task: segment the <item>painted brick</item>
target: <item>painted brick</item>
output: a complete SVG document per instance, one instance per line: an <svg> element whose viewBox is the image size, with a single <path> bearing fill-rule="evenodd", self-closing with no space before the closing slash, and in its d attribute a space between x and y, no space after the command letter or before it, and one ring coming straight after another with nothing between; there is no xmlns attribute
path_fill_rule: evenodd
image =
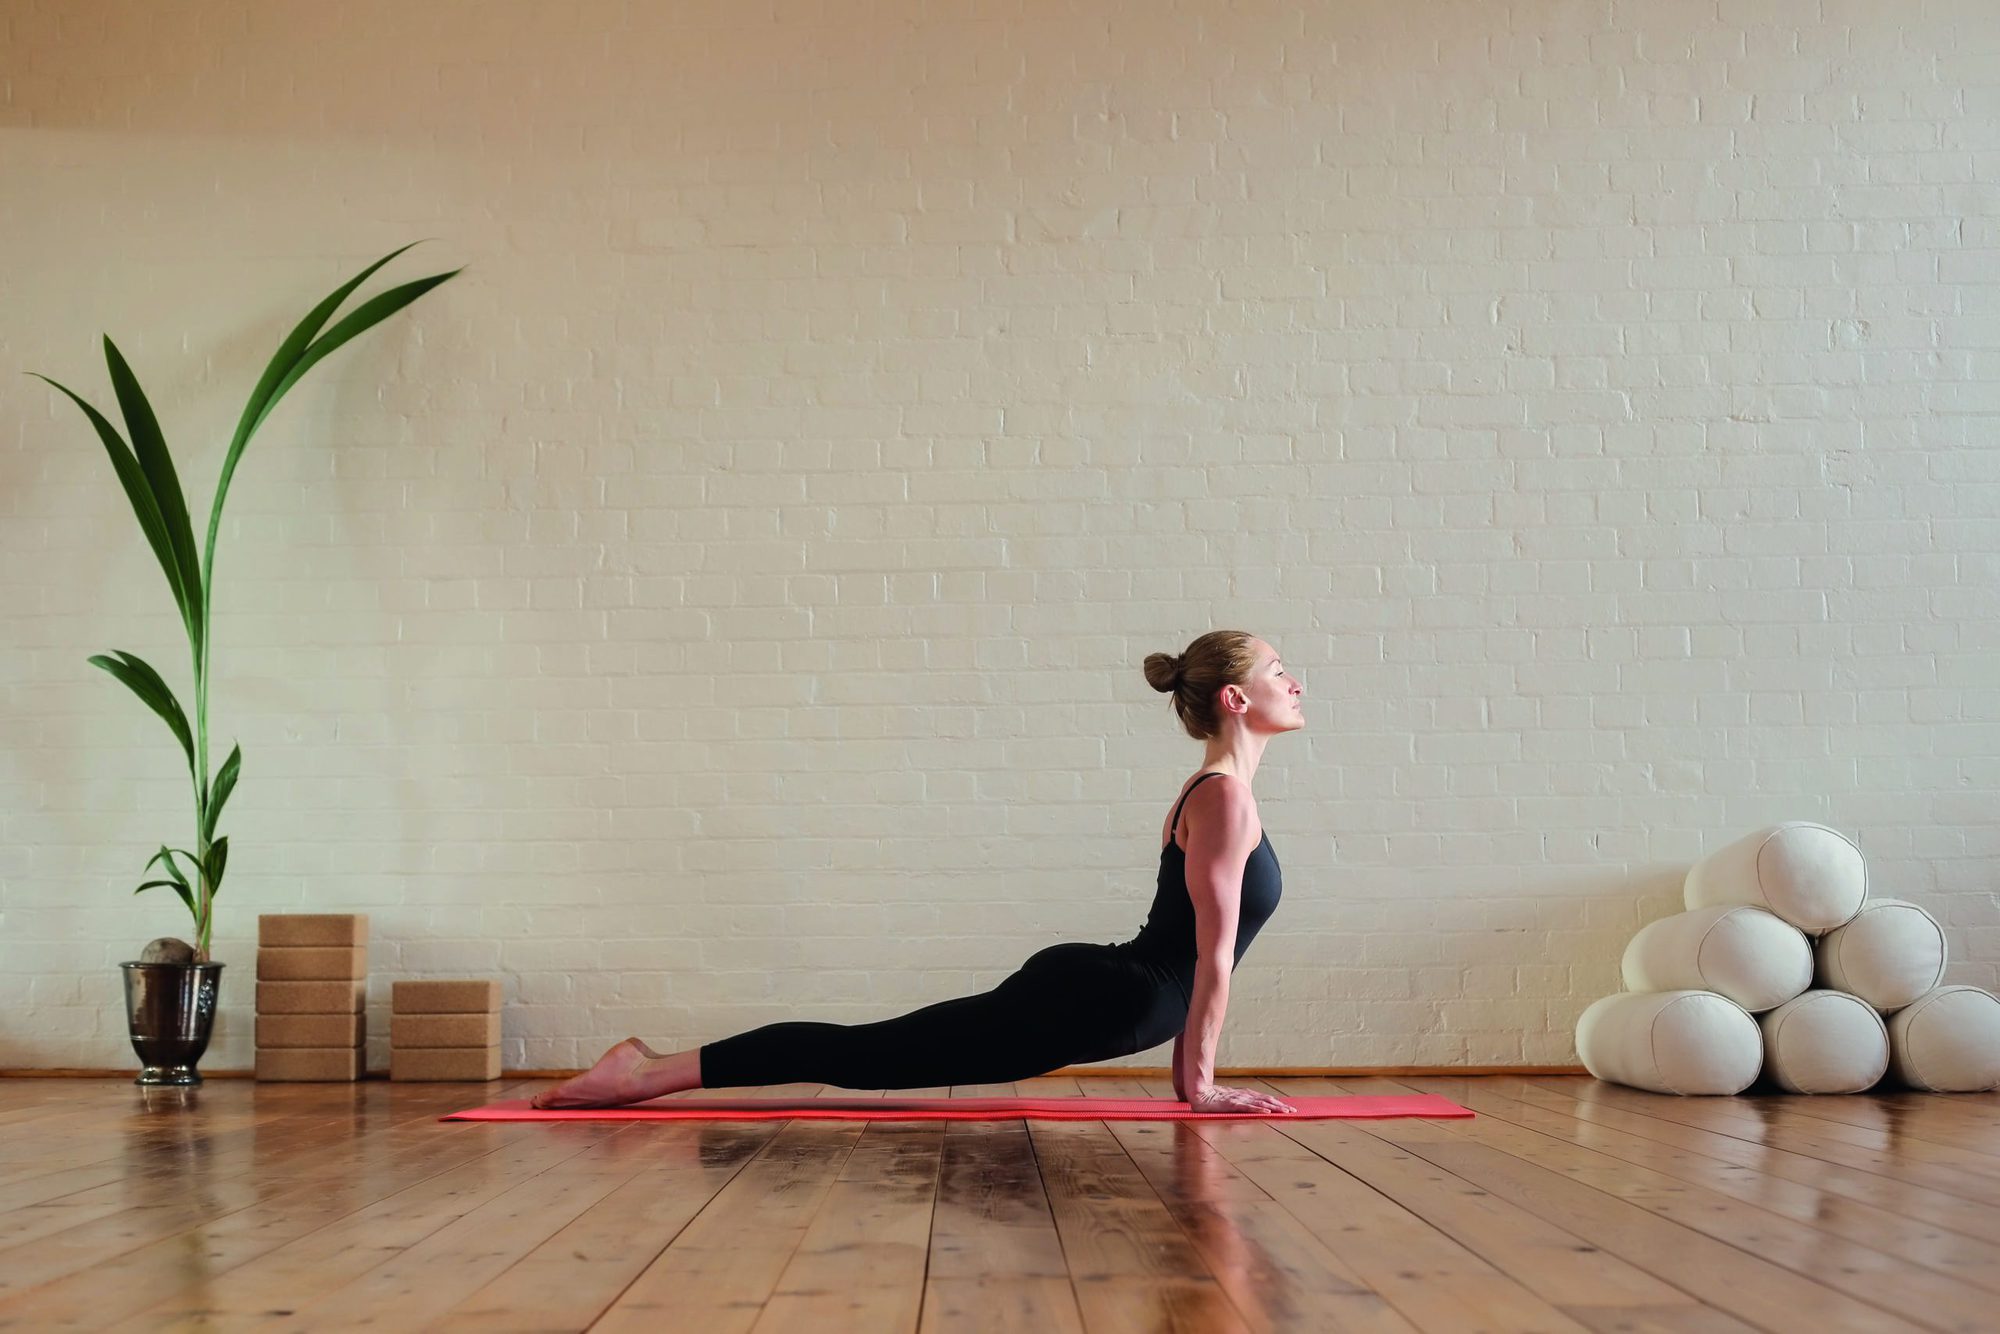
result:
<svg viewBox="0 0 2000 1334"><path fill-rule="evenodd" d="M1996 982L1994 801L2000 786L2000 466L1993 461L2000 227L1981 207L2000 125L1991 5L1684 5L1324 6L1299 13L1129 0L1021 21L874 2L816 13L588 3L521 44L505 26L391 19L351 31L293 4L246 29L236 0L79 25L53 0L10 7L11 117L47 132L0 139L0 170L26 204L0 215L0 242L39 261L10 278L6 360L110 403L91 348L108 331L147 385L198 504L274 327L424 221L401 278L469 262L466 273L315 371L267 423L236 476L219 546L211 762L244 745L214 956L227 962L214 1067L251 1065L259 986L253 917L365 908L381 985L446 973L509 979L507 1061L542 1069L583 1064L628 1031L670 1048L805 1014L866 1020L992 985L1043 942L1129 937L1144 915L1164 807L1198 756L1138 674L1142 657L1223 625L1272 637L1307 684L1309 735L1276 743L1258 781L1287 896L1234 982L1228 1064L1570 1061L1572 1024L1691 859L1770 819L1823 819L1861 843L1876 881L1923 900L1947 927L1954 981ZM0 407L0 910L8 942L0 1066L129 1065L114 962L189 921L167 893L129 899L137 865L189 815L177 748L84 658L123 643L187 689L180 630L89 428L52 392ZM150 182L144 247L105 203L137 175ZM298 148L393 141L396 167ZM222 86L203 71L251 55L269 78ZM514 115L562 132L526 143Z"/></svg>

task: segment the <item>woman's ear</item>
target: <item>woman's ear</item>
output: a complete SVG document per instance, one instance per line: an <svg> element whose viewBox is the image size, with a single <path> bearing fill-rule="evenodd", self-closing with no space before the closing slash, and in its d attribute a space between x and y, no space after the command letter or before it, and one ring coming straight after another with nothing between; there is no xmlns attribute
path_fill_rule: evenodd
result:
<svg viewBox="0 0 2000 1334"><path fill-rule="evenodd" d="M1233 713L1247 712L1248 704L1247 694L1237 685L1231 684L1223 687L1220 696L1220 702L1223 708Z"/></svg>

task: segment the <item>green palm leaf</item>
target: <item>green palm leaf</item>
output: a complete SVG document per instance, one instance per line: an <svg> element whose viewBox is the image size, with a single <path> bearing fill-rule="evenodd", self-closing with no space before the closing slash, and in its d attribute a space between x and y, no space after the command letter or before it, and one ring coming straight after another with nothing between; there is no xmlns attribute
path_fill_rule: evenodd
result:
<svg viewBox="0 0 2000 1334"><path fill-rule="evenodd" d="M134 453L155 499L186 596L184 614L189 622L194 657L201 658L203 587L192 530L176 469L153 410L131 369L109 336L103 339L110 376L125 420Z"/></svg>
<svg viewBox="0 0 2000 1334"><path fill-rule="evenodd" d="M171 850L162 844L161 850L143 868L149 870L156 864L164 861L169 879L165 881L149 881L133 893L142 892L145 888L161 884L172 884L199 923L200 914L195 902L193 890L186 877L174 860L175 853L185 857L192 863L196 862L195 856L183 850Z"/></svg>
<svg viewBox="0 0 2000 1334"><path fill-rule="evenodd" d="M143 883L134 890L135 895L151 888L165 886L173 887L192 913L198 915L189 885L182 881L166 880L153 880Z"/></svg>
<svg viewBox="0 0 2000 1334"><path fill-rule="evenodd" d="M90 419L104 444L139 522L165 573L192 641L196 631L191 597L199 597L198 591L190 590L183 581L181 566L176 556L172 536L146 473L114 426L91 405L65 386L45 376L30 372L68 395Z"/></svg>
<svg viewBox="0 0 2000 1334"><path fill-rule="evenodd" d="M188 883L185 876L174 860L175 856L185 857L190 863L198 863L194 854L184 849L171 849L162 844L161 850L146 864L145 869L150 870L152 866L163 861L166 865L168 874L181 883Z"/></svg>
<svg viewBox="0 0 2000 1334"><path fill-rule="evenodd" d="M368 277L416 243L410 243L383 257L329 295L301 320L277 350L246 404L220 473L207 531L202 577L204 593L212 586L217 535L227 489L249 438L286 392L322 357L363 330L381 320L463 269L420 280L375 297L350 314L316 343L312 341L336 308Z"/></svg>
<svg viewBox="0 0 2000 1334"><path fill-rule="evenodd" d="M204 869L208 883L208 892L211 898L217 893L226 867L229 840L225 835L211 845Z"/></svg>
<svg viewBox="0 0 2000 1334"><path fill-rule="evenodd" d="M241 760L240 744L234 747L218 773L205 806L201 837L212 840L216 824L222 809L234 787L239 775Z"/></svg>
<svg viewBox="0 0 2000 1334"><path fill-rule="evenodd" d="M411 303L430 290L456 275L460 269L415 280L376 295L352 311L311 345L280 382L259 417L259 423L282 396L320 360L346 342Z"/></svg>
<svg viewBox="0 0 2000 1334"><path fill-rule="evenodd" d="M137 656L121 650L114 650L112 655L93 655L87 660L120 680L168 724L183 747L192 774L196 767L193 737L185 714L172 692L156 670Z"/></svg>

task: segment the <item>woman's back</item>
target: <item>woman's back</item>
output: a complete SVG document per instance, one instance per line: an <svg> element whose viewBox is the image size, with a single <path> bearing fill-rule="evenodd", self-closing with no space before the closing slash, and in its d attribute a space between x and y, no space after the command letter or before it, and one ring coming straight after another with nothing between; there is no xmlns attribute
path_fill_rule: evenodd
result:
<svg viewBox="0 0 2000 1334"><path fill-rule="evenodd" d="M1196 787L1218 773L1211 771L1197 776L1176 804L1168 826L1168 837L1161 850L1155 897L1140 933L1120 948L1149 967L1156 977L1173 982L1185 1003L1191 997L1198 954L1195 913L1186 878L1186 853L1175 839L1182 809ZM1268 837L1262 837L1244 865L1237 931L1231 966L1240 961L1253 939L1278 906L1281 893L1281 871Z"/></svg>

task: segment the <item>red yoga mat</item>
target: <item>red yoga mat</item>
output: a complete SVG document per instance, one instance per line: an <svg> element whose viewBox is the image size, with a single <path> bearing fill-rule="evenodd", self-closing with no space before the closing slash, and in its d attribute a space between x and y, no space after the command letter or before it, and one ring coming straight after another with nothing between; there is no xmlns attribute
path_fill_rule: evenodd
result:
<svg viewBox="0 0 2000 1334"><path fill-rule="evenodd" d="M1291 1113L1195 1113L1182 1101L1158 1098L1029 1097L947 1098L836 1097L671 1099L611 1108L552 1110L533 1109L525 1099L506 1100L449 1114L442 1121L663 1120L986 1120L1009 1119L1064 1120L1296 1120L1400 1117L1469 1118L1475 1113L1438 1095L1414 1095L1285 1097L1298 1111Z"/></svg>

